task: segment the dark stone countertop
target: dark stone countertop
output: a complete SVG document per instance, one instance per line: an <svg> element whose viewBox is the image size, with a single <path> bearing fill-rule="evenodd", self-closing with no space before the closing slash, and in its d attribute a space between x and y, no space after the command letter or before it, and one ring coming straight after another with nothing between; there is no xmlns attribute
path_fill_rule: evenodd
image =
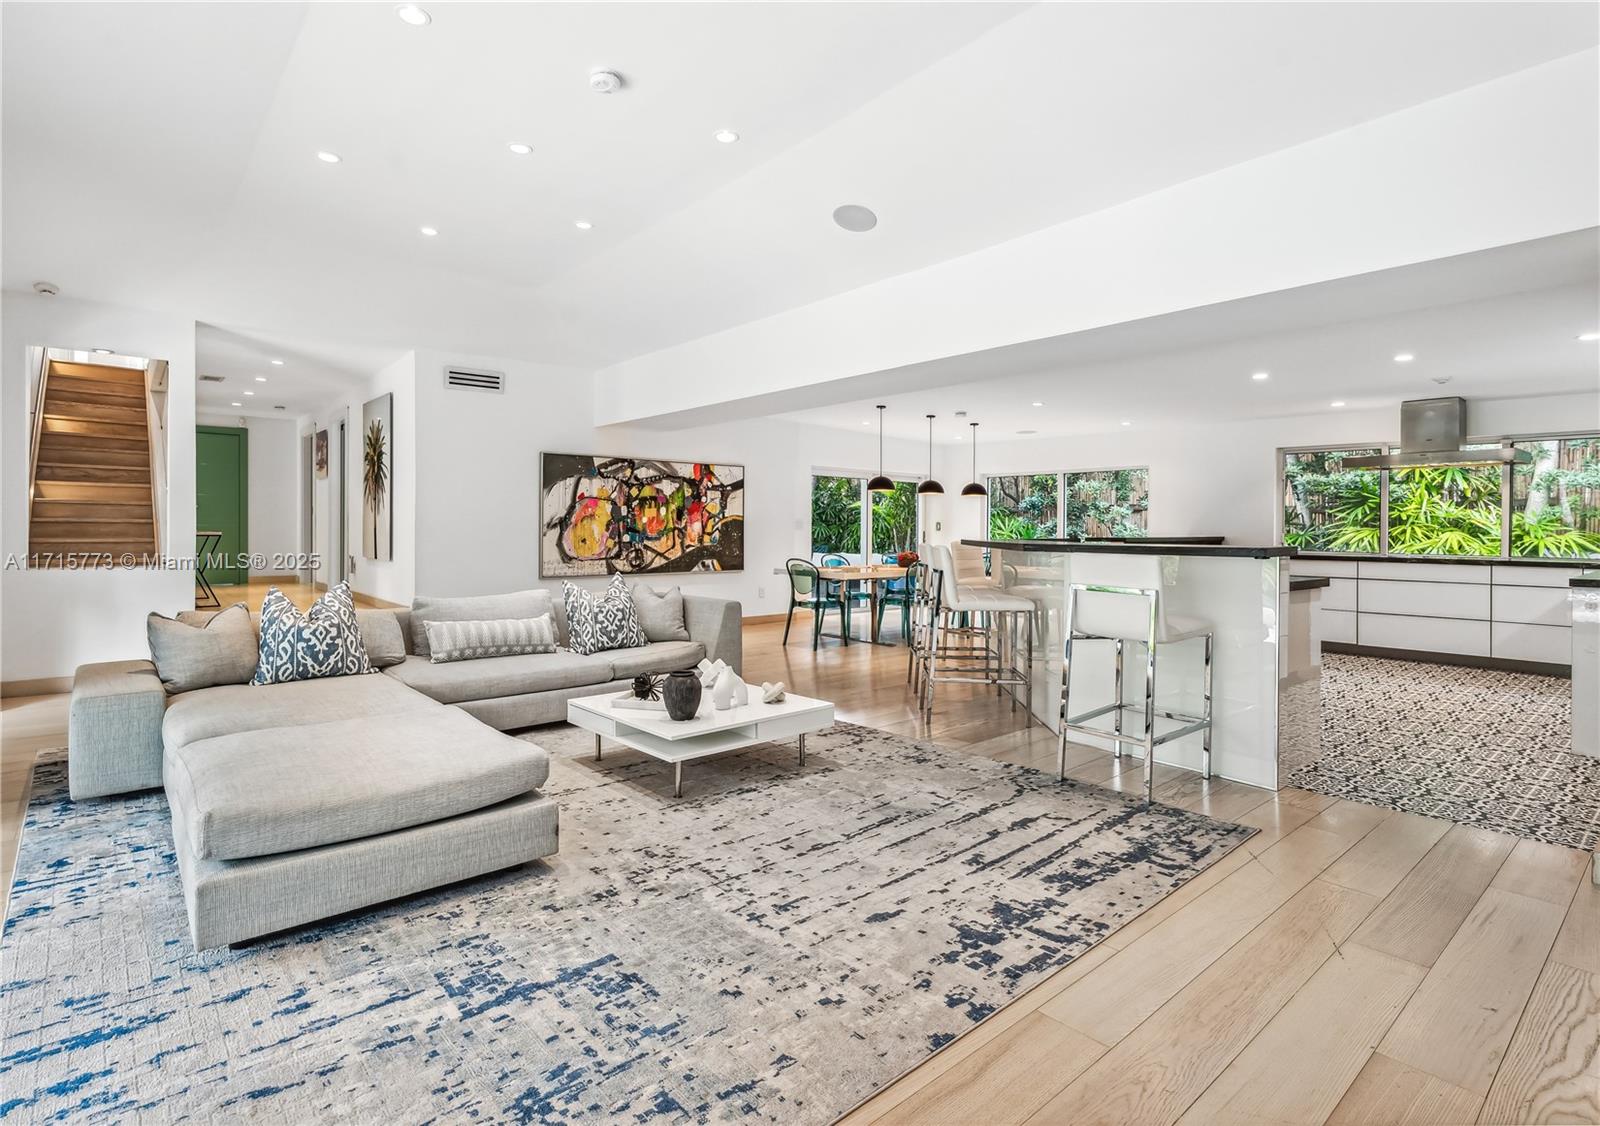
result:
<svg viewBox="0 0 1600 1126"><path fill-rule="evenodd" d="M1299 554L1295 548L1280 546L1229 546L1206 543L1192 543L1151 538L1127 541L1006 540L962 539L965 545L998 550L1049 553L1094 553L1250 558L1259 559L1293 557ZM1213 537L1194 537L1207 540Z"/></svg>
<svg viewBox="0 0 1600 1126"><path fill-rule="evenodd" d="M1304 576L1294 576L1290 578L1289 589L1292 593L1327 587L1331 585L1331 579L1326 577Z"/></svg>
<svg viewBox="0 0 1600 1126"><path fill-rule="evenodd" d="M1502 557L1478 556L1413 556L1379 555L1337 552L1302 552L1295 557L1310 560L1334 560L1375 563L1426 564L1458 564L1492 566L1564 567L1569 568L1587 566L1590 561L1585 559Z"/></svg>
<svg viewBox="0 0 1600 1126"><path fill-rule="evenodd" d="M1569 580L1569 586L1574 587L1595 588L1600 587L1600 570L1589 570Z"/></svg>

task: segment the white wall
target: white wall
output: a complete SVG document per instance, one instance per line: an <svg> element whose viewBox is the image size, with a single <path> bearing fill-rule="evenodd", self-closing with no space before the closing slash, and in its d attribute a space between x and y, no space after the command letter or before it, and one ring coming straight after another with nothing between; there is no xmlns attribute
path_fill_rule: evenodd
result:
<svg viewBox="0 0 1600 1126"><path fill-rule="evenodd" d="M247 432L248 529L246 549L249 554L265 561L252 560L252 574L283 575L294 572L293 557L302 552L303 484L299 452L299 427L294 419L240 417L208 412L197 415L197 425L246 428Z"/></svg>
<svg viewBox="0 0 1600 1126"><path fill-rule="evenodd" d="M6 565L0 580L0 679L6 682L68 676L81 663L148 656L144 619L151 609L169 614L194 606L193 570L148 568L83 571L13 569L11 559L27 552L29 424L27 349L32 346L87 350L103 346L119 353L169 361L167 460L168 502L167 551L192 561L194 550L195 325L190 319L118 306L8 291L0 296L0 531Z"/></svg>
<svg viewBox="0 0 1600 1126"><path fill-rule="evenodd" d="M417 526L416 485L419 469L417 385L414 354L410 353L372 375L365 383L337 396L300 427L302 432L329 429L330 478L315 482L316 516L313 549L323 563L314 574L317 582L328 582L334 563L333 529L337 511L337 477L334 462L338 457L337 420L347 418L345 466L347 548L355 563L350 578L352 590L386 602L409 605L416 591L415 578ZM393 394L393 558L384 562L363 557L361 510L362 409L366 402L385 393Z"/></svg>
<svg viewBox="0 0 1600 1126"><path fill-rule="evenodd" d="M790 556L809 556L809 493L812 468L877 471L876 431L843 432L769 419L680 430L592 426L593 376L585 371L495 357L417 351L416 594L463 595L545 586L559 588L560 580L541 580L538 565L540 454L545 451L633 455L742 464L745 468L746 568L742 573L663 575L648 581L740 600L747 616L780 612L787 606L787 580L772 573ZM448 364L505 371L507 388L502 394L445 389L442 372ZM888 472L911 474L925 461L925 449L913 443L887 444Z"/></svg>
<svg viewBox="0 0 1600 1126"><path fill-rule="evenodd" d="M1205 426L1193 429L1135 430L1062 439L1028 439L979 445L979 475L1147 466L1150 470L1149 531L1158 535L1223 535L1235 545L1263 545L1275 542L1277 514L1277 450L1283 447L1397 442L1399 438L1399 410L1349 412L1329 410L1323 414ZM1600 428L1600 393L1468 402L1469 433L1474 436L1560 432ZM945 496L940 514L945 539L984 535L982 500L967 504L953 494ZM969 450L942 446L940 464L946 486L970 476Z"/></svg>

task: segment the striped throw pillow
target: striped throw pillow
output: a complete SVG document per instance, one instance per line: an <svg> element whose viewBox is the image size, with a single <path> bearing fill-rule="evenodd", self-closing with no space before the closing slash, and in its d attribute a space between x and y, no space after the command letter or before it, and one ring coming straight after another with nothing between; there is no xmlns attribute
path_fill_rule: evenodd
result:
<svg viewBox="0 0 1600 1126"><path fill-rule="evenodd" d="M429 621L425 623L431 662L438 663L536 653L553 653L556 649L554 628L551 616L547 614L532 618L470 621Z"/></svg>

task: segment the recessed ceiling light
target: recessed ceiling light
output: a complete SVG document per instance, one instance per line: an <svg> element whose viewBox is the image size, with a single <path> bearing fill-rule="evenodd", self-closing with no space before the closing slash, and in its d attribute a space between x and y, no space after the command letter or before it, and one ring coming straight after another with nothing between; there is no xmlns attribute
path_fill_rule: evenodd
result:
<svg viewBox="0 0 1600 1126"><path fill-rule="evenodd" d="M239 402L232 402L230 405L234 407L242 407L243 404Z"/></svg>
<svg viewBox="0 0 1600 1126"><path fill-rule="evenodd" d="M245 396L254 396L255 392L251 390L246 390L241 393Z"/></svg>
<svg viewBox="0 0 1600 1126"><path fill-rule="evenodd" d="M283 359L278 358L274 358L269 361L272 365L277 366L283 366L285 362Z"/></svg>
<svg viewBox="0 0 1600 1126"><path fill-rule="evenodd" d="M1342 408L1347 404L1341 400L1331 401L1330 406L1334 408Z"/></svg>
<svg viewBox="0 0 1600 1126"><path fill-rule="evenodd" d="M1131 420L1122 420L1120 424L1121 426L1128 427L1132 425Z"/></svg>
<svg viewBox="0 0 1600 1126"><path fill-rule="evenodd" d="M863 420L861 423L862 426L870 426L870 420Z"/></svg>
<svg viewBox="0 0 1600 1126"><path fill-rule="evenodd" d="M112 354L112 350L107 348L95 348L91 350L96 354L108 355Z"/></svg>
<svg viewBox="0 0 1600 1126"><path fill-rule="evenodd" d="M1041 401L1033 401L1031 405L1036 408L1042 407L1045 404Z"/></svg>
<svg viewBox="0 0 1600 1126"><path fill-rule="evenodd" d="M592 229L593 225L590 221L583 219L574 220L574 225L577 229L585 231Z"/></svg>
<svg viewBox="0 0 1600 1126"><path fill-rule="evenodd" d="M1022 429L1016 431L1016 434L1021 435L1032 435L1037 433L1037 430L1031 429Z"/></svg>
<svg viewBox="0 0 1600 1126"><path fill-rule="evenodd" d="M1415 358L1414 354L1407 352L1402 352L1396 354L1393 358L1396 363L1407 363L1412 362Z"/></svg>
<svg viewBox="0 0 1600 1126"><path fill-rule="evenodd" d="M1265 371L1258 371L1251 375L1252 380L1257 381L1267 381L1270 377L1270 373Z"/></svg>
<svg viewBox="0 0 1600 1126"><path fill-rule="evenodd" d="M421 226L419 229L421 235L425 237L433 237L437 236L438 232L436 228L429 226Z"/></svg>
<svg viewBox="0 0 1600 1126"><path fill-rule="evenodd" d="M513 153L519 155L529 155L533 150L531 145L519 142L508 143L508 149Z"/></svg>
<svg viewBox="0 0 1600 1126"><path fill-rule="evenodd" d="M267 378L263 376L254 377L256 382L263 383L267 381Z"/></svg>
<svg viewBox="0 0 1600 1126"><path fill-rule="evenodd" d="M714 135L714 139L719 142L726 144L730 144L738 141L740 137L739 133L728 129L720 129Z"/></svg>
<svg viewBox="0 0 1600 1126"><path fill-rule="evenodd" d="M1583 342L1592 342L1600 340L1600 332L1591 332L1581 333L1576 339Z"/></svg>
<svg viewBox="0 0 1600 1126"><path fill-rule="evenodd" d="M342 159L338 154L328 151L318 151L316 155L319 160L326 163L335 164L339 163Z"/></svg>
<svg viewBox="0 0 1600 1126"><path fill-rule="evenodd" d="M847 231L862 233L872 230L878 224L877 216L868 207L852 204L840 205L833 211L833 218L836 224Z"/></svg>
<svg viewBox="0 0 1600 1126"><path fill-rule="evenodd" d="M396 6L395 13L399 19L412 26L425 26L431 22L431 17L427 11L418 5L410 4Z"/></svg>

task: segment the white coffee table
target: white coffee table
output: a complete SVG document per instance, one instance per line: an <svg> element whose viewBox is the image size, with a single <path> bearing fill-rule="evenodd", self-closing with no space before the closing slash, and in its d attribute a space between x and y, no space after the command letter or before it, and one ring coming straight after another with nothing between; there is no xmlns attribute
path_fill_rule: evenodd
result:
<svg viewBox="0 0 1600 1126"><path fill-rule="evenodd" d="M708 691L695 717L686 721L674 721L661 712L612 707L618 693L612 692L568 701L568 722L595 734L595 759L601 759L603 738L607 738L674 766L674 797L681 797L683 762L744 749L757 744L797 738L800 763L804 766L806 735L831 726L835 713L831 703L790 693L780 702L767 704L756 701L722 711L715 710Z"/></svg>

